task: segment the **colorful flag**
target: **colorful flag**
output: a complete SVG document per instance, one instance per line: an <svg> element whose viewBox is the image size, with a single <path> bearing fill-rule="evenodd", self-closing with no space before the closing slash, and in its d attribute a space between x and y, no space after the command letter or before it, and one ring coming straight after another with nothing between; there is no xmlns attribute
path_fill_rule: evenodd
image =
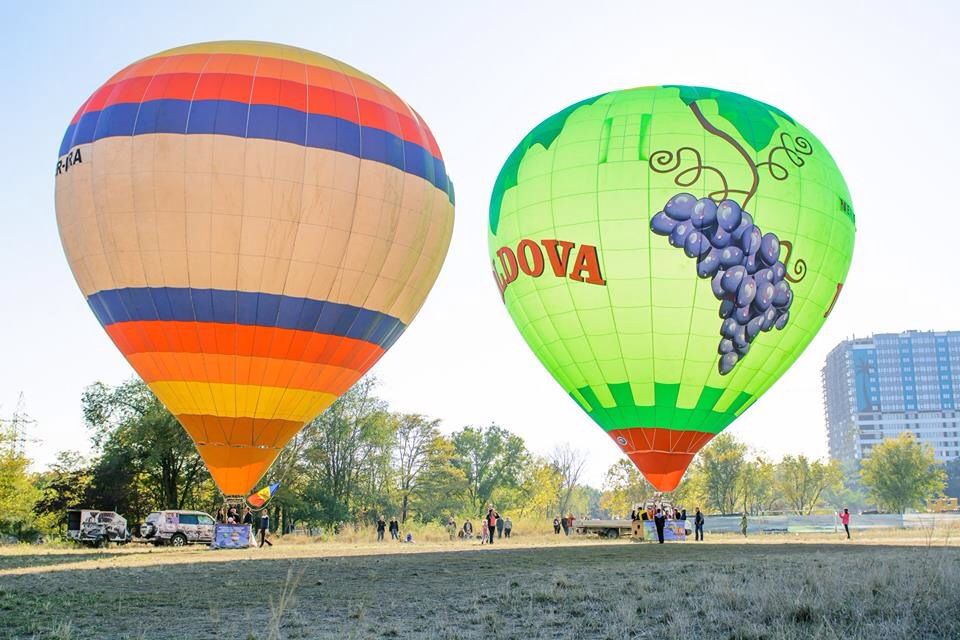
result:
<svg viewBox="0 0 960 640"><path fill-rule="evenodd" d="M273 483L250 495L247 499L247 503L254 508L260 508L268 501L277 490L279 486L279 483Z"/></svg>

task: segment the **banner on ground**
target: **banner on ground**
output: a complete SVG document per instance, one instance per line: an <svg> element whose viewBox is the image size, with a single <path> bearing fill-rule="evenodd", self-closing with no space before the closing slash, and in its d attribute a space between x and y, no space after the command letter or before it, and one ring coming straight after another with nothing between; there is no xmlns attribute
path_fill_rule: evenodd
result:
<svg viewBox="0 0 960 640"><path fill-rule="evenodd" d="M686 537L686 521L680 520L667 520L664 527L664 542L675 541L685 541ZM657 541L658 539L655 523L652 520L643 521L644 529L644 539L648 541Z"/></svg>
<svg viewBox="0 0 960 640"><path fill-rule="evenodd" d="M246 524L231 524L217 523L214 527L214 535L210 546L215 549L236 548L245 548L253 545L253 538L251 526Z"/></svg>

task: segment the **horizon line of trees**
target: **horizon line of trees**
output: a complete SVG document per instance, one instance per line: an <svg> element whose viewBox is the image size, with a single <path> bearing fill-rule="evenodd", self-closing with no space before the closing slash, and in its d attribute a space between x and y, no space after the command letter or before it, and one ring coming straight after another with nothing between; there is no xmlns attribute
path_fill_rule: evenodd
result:
<svg viewBox="0 0 960 640"><path fill-rule="evenodd" d="M649 498L655 491L628 459L621 459L608 468L600 490L583 483L586 454L566 443L545 456L532 453L521 438L499 425L467 426L448 434L441 433L440 422L422 415L393 412L376 394L377 379L366 376L291 440L258 486L279 480L281 486L271 501L272 521L284 532L296 527L334 529L373 523L379 514L394 515L402 522L445 522L448 517L478 517L489 503L516 518L547 518L568 513L596 517L627 516L634 505ZM195 509L214 513L223 501L190 438L141 380L133 379L113 387L95 382L82 395L83 416L95 451L89 460L74 452L62 452L48 469L33 473L9 423L0 422L0 533L21 538L62 531L66 509L81 507L117 511L132 525L141 522L149 512L162 509ZM803 515L827 508L861 510L869 506L897 513L922 506L931 496L960 494L960 459L941 466L930 451L907 434L881 442L860 466L789 455L775 462L728 434L721 434L698 454L672 496L673 503L715 514L788 512Z"/></svg>

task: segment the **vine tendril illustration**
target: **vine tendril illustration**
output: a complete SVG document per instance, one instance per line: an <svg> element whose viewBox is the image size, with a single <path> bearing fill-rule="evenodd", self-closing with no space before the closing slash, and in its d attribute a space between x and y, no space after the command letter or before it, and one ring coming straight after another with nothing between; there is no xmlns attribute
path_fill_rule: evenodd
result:
<svg viewBox="0 0 960 640"><path fill-rule="evenodd" d="M744 212L759 187L760 168L764 166L774 180L782 181L789 177L788 167L776 158L777 154L782 154L788 163L796 167L804 166L806 157L812 155L813 148L809 140L801 136L793 136L786 132L780 132L780 144L769 151L766 161L756 164L741 144L729 134L719 129L708 121L694 100L687 105L704 130L724 140L734 148L745 161L751 173L752 182L748 190L730 188L727 178L720 169L704 163L700 151L690 146L683 146L673 151L663 149L653 152L648 160L651 171L662 174L676 173L673 180L678 187L689 187L709 175L717 176L722 188L708 193L707 197L718 203L733 194L744 195L741 207ZM787 251L782 262L787 270L784 278L793 284L803 280L807 271L806 261L797 258L791 267L789 263L793 250L793 242L781 239L780 243Z"/></svg>
<svg viewBox="0 0 960 640"><path fill-rule="evenodd" d="M789 262L793 251L793 243L786 240L781 240L780 243L786 250L786 255L784 256L783 263L787 269L784 278L793 283L797 283L804 279L807 271L806 262L802 259L796 259L791 273Z"/></svg>
<svg viewBox="0 0 960 640"><path fill-rule="evenodd" d="M722 188L709 193L707 197L718 202L728 198L731 193L747 194L745 191L730 189L727 181L722 171L712 166L704 164L700 152L693 147L686 146L678 148L675 152L667 150L658 150L651 154L649 161L650 169L657 173L667 174L679 171L674 177L674 184L681 187L690 187L707 174L715 175L720 181ZM683 168L685 154L693 159L691 165Z"/></svg>
<svg viewBox="0 0 960 640"><path fill-rule="evenodd" d="M790 175L786 166L773 158L780 151L794 167L802 167L805 163L805 156L810 156L813 152L812 146L806 138L799 136L795 138L785 131L780 133L780 145L771 149L765 162L756 164L756 168L766 167L771 177L778 181L783 181Z"/></svg>

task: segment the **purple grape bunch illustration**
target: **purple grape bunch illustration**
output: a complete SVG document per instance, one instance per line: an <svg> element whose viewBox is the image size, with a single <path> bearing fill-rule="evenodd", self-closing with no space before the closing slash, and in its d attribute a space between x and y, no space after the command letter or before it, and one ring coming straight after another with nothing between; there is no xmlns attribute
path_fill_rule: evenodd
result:
<svg viewBox="0 0 960 640"><path fill-rule="evenodd" d="M701 278L710 278L713 294L720 301L719 314L721 320L718 370L721 375L727 375L748 352L753 341L761 332L783 329L789 320L789 311L793 298L784 263L780 260L781 242L774 233L765 233L753 223L752 216L733 200L725 199L718 204L708 197L699 199L688 193L680 193L673 196L651 220L650 227L655 234L667 237L671 245L683 250L688 257L696 259L696 273Z"/></svg>

